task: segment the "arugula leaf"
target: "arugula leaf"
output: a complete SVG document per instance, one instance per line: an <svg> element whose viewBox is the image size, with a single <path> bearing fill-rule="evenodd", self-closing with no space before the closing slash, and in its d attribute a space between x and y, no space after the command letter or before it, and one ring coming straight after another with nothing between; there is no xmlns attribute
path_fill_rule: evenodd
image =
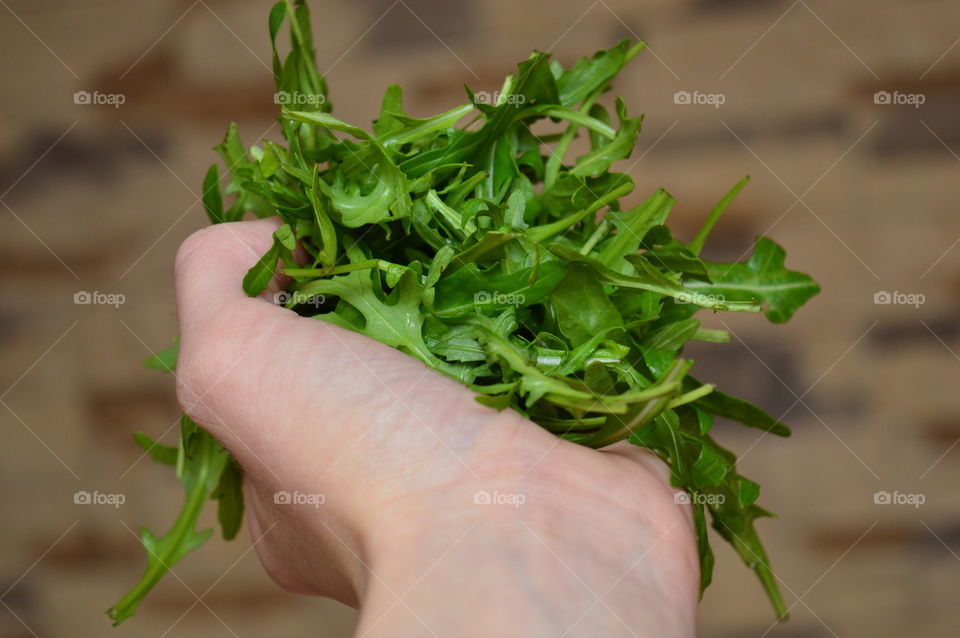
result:
<svg viewBox="0 0 960 638"><path fill-rule="evenodd" d="M605 333L623 326L623 319L604 291L603 286L587 266L571 263L561 284L550 294L550 301L557 315L558 327L574 348L594 338L597 334Z"/></svg>
<svg viewBox="0 0 960 638"><path fill-rule="evenodd" d="M699 255L700 251L705 243L712 229L726 209L739 192L746 186L750 179L749 174L735 185L714 208L700 230L688 246L689 250L695 255Z"/></svg>
<svg viewBox="0 0 960 638"><path fill-rule="evenodd" d="M275 240L273 246L259 259L257 263L245 276L242 282L243 289L246 294L251 297L259 295L268 285L274 275L280 255L281 245Z"/></svg>
<svg viewBox="0 0 960 638"><path fill-rule="evenodd" d="M745 401L718 391L715 391L708 396L698 400L697 405L700 409L709 414L726 418L736 421L748 427L762 429L779 436L790 437L791 431L787 426L759 408ZM686 385L687 389L700 384L694 379L689 376Z"/></svg>
<svg viewBox="0 0 960 638"><path fill-rule="evenodd" d="M643 240L647 235L650 229L664 222L676 200L661 188L643 203L627 211L610 213L608 217L617 231L601 244L598 260L607 267L622 273L628 273L632 270L623 260L627 256L637 253Z"/></svg>
<svg viewBox="0 0 960 638"><path fill-rule="evenodd" d="M717 415L784 437L791 431L762 409L697 380L683 351L688 340L727 343L730 334L701 327L699 312L764 311L771 322L785 322L820 289L808 275L786 269L784 249L761 237L748 261L716 264L699 257L711 231L749 178L742 179L719 201L689 244L674 238L667 221L676 199L661 188L630 209L622 203L636 189L630 175L610 171L615 162L631 157L643 117L630 115L622 99L600 103L619 71L646 46L627 39L565 68L548 53L535 51L506 78L495 100L466 88L469 101L424 118L407 114L399 85L387 87L371 130L333 116L326 80L317 70L306 1L285 0L272 5L267 22L283 143L265 141L247 149L233 123L216 149L222 161L204 174L202 203L211 223L238 221L247 213L282 218L271 246L238 284L250 297L264 292L280 264L297 299L322 295L323 305L288 304L300 313L356 332L399 350L471 388L485 406L513 410L567 441L597 449L624 440L654 451L670 465L672 483L691 496L703 590L711 581L714 565L706 519L756 573L779 617L786 612L755 527L756 519L771 515L757 504L761 486L737 473L736 456L709 436ZM217 500L217 516L225 539L237 535L243 515L242 468L208 433L184 416L178 448L165 446L138 432L134 440L156 461L173 466L184 487L186 502L166 536L141 533L148 555L145 576L109 613L116 623L128 617L170 566L205 541L212 531L197 532L196 523L206 499ZM177 345L146 360L147 368L174 370ZM580 133L589 139L587 152L569 161L567 152ZM289 49L283 57L278 43L284 24L289 28ZM293 251L300 246L309 263L294 264Z"/></svg>
<svg viewBox="0 0 960 638"><path fill-rule="evenodd" d="M580 58L571 69L562 72L557 82L560 103L567 106L573 106L587 99L591 95L605 88L629 60L646 46L644 42L633 43L628 39L624 39L610 49L596 52L592 58Z"/></svg>
<svg viewBox="0 0 960 638"><path fill-rule="evenodd" d="M218 520L221 526L223 539L228 540L235 538L242 524L243 519L244 505L242 487L242 471L238 463L232 457L225 465L211 498L218 501Z"/></svg>
<svg viewBox="0 0 960 638"><path fill-rule="evenodd" d="M771 322L780 323L789 320L797 309L819 292L820 288L809 275L785 269L785 252L777 243L762 236L757 241L752 255L746 263L724 264L705 262L711 282L689 282L685 287L703 294L721 296L732 301L755 302L760 301L766 304L765 314Z"/></svg>
<svg viewBox="0 0 960 638"><path fill-rule="evenodd" d="M153 369L165 372L173 372L175 369L179 352L179 339L175 337L173 345L166 349L152 355L143 361L143 366L149 369Z"/></svg>
<svg viewBox="0 0 960 638"><path fill-rule="evenodd" d="M607 144L594 149L589 153L577 159L576 165L571 169L570 174L577 176L597 175L606 171L614 161L629 158L634 147L640 130L642 116L631 118L627 116L626 107L622 99L617 98L616 109L620 122L620 126L614 138Z"/></svg>
<svg viewBox="0 0 960 638"><path fill-rule="evenodd" d="M135 614L136 608L150 590L175 563L207 541L213 530L196 531L196 524L205 502L213 491L229 458L228 454L213 437L194 424L184 415L182 419L184 432L181 442L183 460L178 470L179 477L184 486L185 502L180 514L167 534L158 538L146 528L141 528L141 539L147 553L147 568L139 583L112 607L107 612L115 625ZM164 463L169 461L166 450L163 454Z"/></svg>
<svg viewBox="0 0 960 638"><path fill-rule="evenodd" d="M225 216L221 191L219 185L219 171L217 165L213 164L208 171L203 182L202 199L205 210L211 223L214 224L225 221Z"/></svg>
<svg viewBox="0 0 960 638"><path fill-rule="evenodd" d="M178 449L174 447L163 445L155 441L146 434L139 432L135 432L133 436L135 441L153 460L165 465L176 466L178 454Z"/></svg>

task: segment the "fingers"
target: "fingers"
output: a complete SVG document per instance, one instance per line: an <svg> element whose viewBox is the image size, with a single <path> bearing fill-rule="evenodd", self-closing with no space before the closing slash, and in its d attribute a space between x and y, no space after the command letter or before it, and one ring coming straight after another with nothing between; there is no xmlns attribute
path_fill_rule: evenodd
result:
<svg viewBox="0 0 960 638"><path fill-rule="evenodd" d="M601 449L600 452L618 456L629 459L637 463L656 474L665 484L670 485L671 469L664 461L648 450L632 444L626 441L621 441Z"/></svg>
<svg viewBox="0 0 960 638"><path fill-rule="evenodd" d="M334 324L301 316L262 298L248 298L240 284L248 269L270 248L276 219L218 225L191 235L177 255L176 282L181 341L176 373L178 398L185 412L222 442L235 455L249 476L258 472L270 480L298 468L322 468L335 463L349 483L370 471L371 459L392 458L391 446L419 450L421 462L468 446L477 432L464 423L489 423L494 413L472 400L472 392L463 385L431 372L422 362L394 348Z"/></svg>
<svg viewBox="0 0 960 638"><path fill-rule="evenodd" d="M197 231L185 240L177 254L175 265L177 304L182 333L187 332L207 319L234 311L237 304L244 303L248 299L242 289L242 279L247 272L273 244L272 233L281 225L278 218L220 224ZM270 292L278 291L285 282L275 275Z"/></svg>
<svg viewBox="0 0 960 638"><path fill-rule="evenodd" d="M215 225L193 234L183 244L176 259L176 291L181 338L177 374L177 396L185 412L224 443L245 466L283 466L285 453L302 449L304 440L318 432L303 433L318 419L322 422L372 406L369 389L387 383L397 375L415 379L410 373L394 370L409 370L416 362L399 352L331 324L304 318L263 298L248 298L241 288L243 277L271 246L273 231L280 225L277 219ZM287 282L275 275L271 288L276 291Z"/></svg>
<svg viewBox="0 0 960 638"><path fill-rule="evenodd" d="M682 492L671 485L671 471L670 466L654 453L644 448L632 444L627 441L622 441L599 450L601 453L626 459L642 467L650 474L656 477L673 497L674 507L680 507L688 524L693 525L693 511L688 502L678 497Z"/></svg>
<svg viewBox="0 0 960 638"><path fill-rule="evenodd" d="M179 248L175 268L175 283L180 333L180 350L176 372L178 398L184 411L223 442L243 462L258 453L246 445L247 435L259 422L251 419L256 407L268 412L279 410L275 383L281 384L282 338L315 327L311 324L292 331L288 326L299 318L294 313L261 297L249 298L242 289L242 281L247 272L270 248L273 242L272 235L281 222L274 218L215 225L193 233ZM265 294L269 296L287 285L287 278L275 274Z"/></svg>

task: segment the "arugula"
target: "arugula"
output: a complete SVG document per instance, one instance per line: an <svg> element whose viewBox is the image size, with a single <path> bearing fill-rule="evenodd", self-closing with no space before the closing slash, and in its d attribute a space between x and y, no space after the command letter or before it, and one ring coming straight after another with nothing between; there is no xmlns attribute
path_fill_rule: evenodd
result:
<svg viewBox="0 0 960 638"><path fill-rule="evenodd" d="M611 170L616 162L630 157L643 120L617 98L611 114L598 100L619 72L645 45L627 40L567 67L536 51L505 80L494 104L467 89L468 102L426 119L406 114L400 87L388 86L371 132L331 116L326 83L315 66L308 8L303 0L283 0L270 10L269 26L277 91L312 98L295 102L297 109L282 107L279 119L286 145L270 142L245 148L233 123L216 149L227 168L225 188L217 164L203 179L203 204L212 224L241 219L246 212L283 219L272 246L241 282L247 295L263 292L279 262L292 280L289 306L303 314L354 331L398 349L472 388L486 406L515 410L563 439L596 448L622 440L653 450L670 465L672 483L691 496L701 564L701 589L711 582L714 559L707 533L707 520L757 574L779 618L787 613L754 522L771 514L757 505L760 486L736 472L736 455L720 446L710 434L716 415L780 436L790 436L788 427L752 404L722 393L688 374L694 363L682 355L688 341L727 342L728 332L702 328L698 312L763 311L770 322L785 322L820 289L808 275L786 269L784 250L769 238L758 238L751 257L744 262L714 263L699 257L713 227L748 179L740 180L708 215L701 229L689 243L674 237L666 223L676 199L661 188L633 208L620 203L636 189L631 176ZM194 529L205 500L216 499L224 538L237 534L243 511L240 468L211 436L184 417L179 447L167 448L138 433L135 440L157 461L175 465L185 491L185 506L171 530L161 538L141 532L148 559L145 577L108 613L117 624L129 616L171 565L204 542L212 532ZM171 371L176 363L176 346L148 360L148 367ZM291 50L282 60L276 38L285 21L290 26ZM571 161L567 156L571 142L582 135L590 150ZM539 137L531 129L538 122L558 129ZM299 244L308 256L305 264L295 263L292 252ZM318 294L328 301L319 307L299 302Z"/></svg>
<svg viewBox="0 0 960 638"><path fill-rule="evenodd" d="M175 466L177 475L183 484L185 493L184 505L179 516L167 534L159 538L145 528L141 528L141 540L147 552L147 568L140 582L107 612L116 626L134 614L138 605L151 589L176 562L208 540L213 530L196 531L196 525L206 499L217 489L216 496L221 499L221 521L226 539L235 535L242 517L242 497L239 480L233 477L235 462L213 437L184 415L181 420L181 437L179 448L162 446L143 434L136 434L135 439L155 461Z"/></svg>

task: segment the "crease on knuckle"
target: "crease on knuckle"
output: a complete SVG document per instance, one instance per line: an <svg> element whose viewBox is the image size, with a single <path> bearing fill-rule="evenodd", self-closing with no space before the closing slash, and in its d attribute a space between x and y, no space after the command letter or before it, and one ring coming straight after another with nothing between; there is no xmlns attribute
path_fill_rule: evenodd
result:
<svg viewBox="0 0 960 638"><path fill-rule="evenodd" d="M188 236L180 245L176 254L174 265L175 274L178 280L189 271L190 259L198 250L212 247L222 233L222 229L215 226L208 226L195 231Z"/></svg>
<svg viewBox="0 0 960 638"><path fill-rule="evenodd" d="M233 340L225 331L215 325L192 331L188 338L181 341L181 348L177 367L176 390L178 401L186 414L192 419L203 424L209 423L212 417L214 406L223 387L221 382L232 360Z"/></svg>

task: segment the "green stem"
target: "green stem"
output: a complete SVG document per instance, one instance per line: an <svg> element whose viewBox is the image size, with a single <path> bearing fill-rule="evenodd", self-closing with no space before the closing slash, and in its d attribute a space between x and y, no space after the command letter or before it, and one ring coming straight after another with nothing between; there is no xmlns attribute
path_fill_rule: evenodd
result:
<svg viewBox="0 0 960 638"><path fill-rule="evenodd" d="M544 192L549 191L557 179L562 162L570 144L575 137L576 132L580 125L575 122L570 122L562 137L548 160L545 171L544 180ZM579 110L584 114L588 113L599 95L603 91L600 91L590 96L584 101Z"/></svg>
<svg viewBox="0 0 960 638"><path fill-rule="evenodd" d="M138 605L169 570L172 564L178 560L177 554L183 551L182 547L189 536L194 533L196 524L205 503L209 495L207 488L210 477L210 464L202 464L200 473L191 487L187 490L184 504L173 526L165 537L165 551L151 555L154 560L148 560L148 567L139 582L124 596L106 612L115 626L134 614Z"/></svg>
<svg viewBox="0 0 960 638"><path fill-rule="evenodd" d="M565 155L576 134L579 124L571 122L563 134L547 163L544 179L544 192L549 191L558 176ZM585 99L578 110L586 115L597 99L608 87L610 83L606 83ZM646 43L641 41L628 50L625 56L624 65L646 47Z"/></svg>
<svg viewBox="0 0 960 638"><path fill-rule="evenodd" d="M711 329L699 328L691 339L697 341L715 343L729 343L731 340L731 335L728 331Z"/></svg>
<svg viewBox="0 0 960 638"><path fill-rule="evenodd" d="M373 269L378 269L384 272L388 271L392 268L396 268L396 265L384 260L371 259L366 261L353 263L327 268L284 268L280 271L286 275L293 277L326 277L360 270Z"/></svg>
<svg viewBox="0 0 960 638"><path fill-rule="evenodd" d="M633 185L628 183L610 191L586 208L554 222L528 229L528 237L535 241L542 242L555 234L563 231L577 223L589 215L597 212L604 206L624 196L633 190Z"/></svg>
<svg viewBox="0 0 960 638"><path fill-rule="evenodd" d="M668 407L671 400L669 396L649 401L636 416L626 423L622 422L602 430L583 443L588 446L595 449L604 447L625 439L646 423ZM678 359L669 368L660 383L676 383L684 377L691 366L693 362Z"/></svg>
<svg viewBox="0 0 960 638"><path fill-rule="evenodd" d="M751 178L748 174L736 184L721 200L713 209L702 227L695 237L687 246L690 251L695 255L699 254L706 240L712 229L720 217L735 197L746 185Z"/></svg>
<svg viewBox="0 0 960 638"><path fill-rule="evenodd" d="M605 218L598 226L579 251L583 255L588 255L593 248L606 233L609 225Z"/></svg>
<svg viewBox="0 0 960 638"><path fill-rule="evenodd" d="M705 384L694 390L686 393L669 402L667 407L671 409L693 402L713 392L715 388L715 386L711 384Z"/></svg>

